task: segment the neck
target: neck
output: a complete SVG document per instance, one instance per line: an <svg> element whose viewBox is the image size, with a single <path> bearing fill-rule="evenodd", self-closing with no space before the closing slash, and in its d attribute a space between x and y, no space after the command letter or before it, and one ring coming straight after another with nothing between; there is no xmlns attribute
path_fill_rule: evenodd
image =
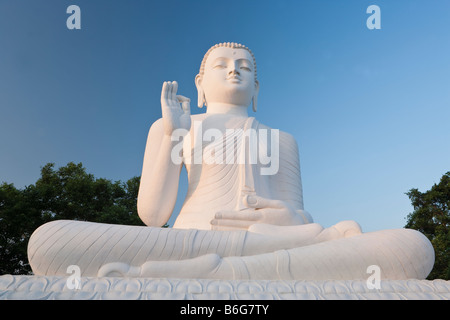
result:
<svg viewBox="0 0 450 320"><path fill-rule="evenodd" d="M243 106L230 104L222 103L212 103L208 104L206 113L209 114L226 114L238 116L243 117L248 117L247 106Z"/></svg>

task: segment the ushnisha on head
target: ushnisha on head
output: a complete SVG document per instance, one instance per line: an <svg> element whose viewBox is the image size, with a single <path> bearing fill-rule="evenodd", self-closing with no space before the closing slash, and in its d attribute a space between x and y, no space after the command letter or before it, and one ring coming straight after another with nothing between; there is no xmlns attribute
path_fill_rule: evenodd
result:
<svg viewBox="0 0 450 320"><path fill-rule="evenodd" d="M214 45L206 53L201 64L199 73L195 79L198 92L198 105L200 108L204 105L209 106L223 105L241 107L248 107L251 103L254 111L256 112L257 106L257 97L259 89L259 84L257 77L256 61L254 56L250 49L241 44L229 42Z"/></svg>

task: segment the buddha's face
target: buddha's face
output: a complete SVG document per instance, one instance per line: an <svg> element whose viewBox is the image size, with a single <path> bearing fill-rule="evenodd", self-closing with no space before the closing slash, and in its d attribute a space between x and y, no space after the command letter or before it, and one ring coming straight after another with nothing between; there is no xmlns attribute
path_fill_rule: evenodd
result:
<svg viewBox="0 0 450 320"><path fill-rule="evenodd" d="M214 103L223 103L244 106L248 106L251 102L253 97L257 94L258 88L258 83L255 79L255 69L252 56L247 50L239 48L219 47L210 52L206 61L203 77L197 76L196 80L197 88L201 87L207 104Z"/></svg>

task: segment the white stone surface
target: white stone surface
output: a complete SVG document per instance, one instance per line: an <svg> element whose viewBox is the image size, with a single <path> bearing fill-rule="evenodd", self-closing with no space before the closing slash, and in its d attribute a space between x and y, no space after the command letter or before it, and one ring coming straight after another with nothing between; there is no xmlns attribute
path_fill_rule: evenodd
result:
<svg viewBox="0 0 450 320"><path fill-rule="evenodd" d="M299 157L297 143L291 135L263 125L246 112L250 104L256 112L259 87L254 56L248 48L238 44L228 43L214 46L206 53L195 81L198 92L198 106L206 105L206 114L190 115L190 99L179 95L177 82L164 82L161 94L162 118L151 125L146 146L137 205L139 216L148 227L123 226L74 221L56 221L43 225L34 232L29 241L28 256L33 272L38 275L64 276L69 265L77 265L84 276L160 277L165 278L244 280L348 280L365 278L368 266L375 265L380 268L382 279L424 279L432 269L434 261L434 250L427 238L417 231L402 229L363 233L356 222L344 221L326 229L314 223L310 214L304 210ZM188 173L188 193L174 226L171 230L161 228L169 219L172 214L177 196L181 168L184 164Z"/></svg>
<svg viewBox="0 0 450 320"><path fill-rule="evenodd" d="M253 54L246 48L237 44L222 44L209 50L203 59L199 74L195 77L200 106L206 105L206 113L191 116L188 98L177 95L178 85L176 81L163 83L161 97L162 117L150 127L144 158L138 201L138 214L147 226L161 227L170 219L176 201L181 167L185 166L188 173L188 189L187 196L175 223L174 228L191 228L209 230L247 230L250 225L257 223L281 225L297 225L312 222L312 217L303 209L303 201L298 148L295 139L289 134L261 124L253 117L248 117L247 108L251 103L256 111L259 83L256 77L256 64Z"/></svg>
<svg viewBox="0 0 450 320"><path fill-rule="evenodd" d="M431 300L442 299L450 300L450 281L436 280L432 281L422 280L385 280L380 282L380 289L369 289L366 284L366 280L358 280L290 281L246 280L242 281L232 280L183 279L117 278L110 277L102 278L81 278L81 286L79 290L68 289L66 282L68 278L64 277L17 276L3 275L0 279L0 299L43 299L47 300L56 299L77 299L81 300L94 299L108 300L113 299L133 300L142 299L150 300L175 299L251 300L267 300L278 299L291 300L295 299L310 300L334 300L338 299L375 300L382 300L427 299Z"/></svg>
<svg viewBox="0 0 450 320"><path fill-rule="evenodd" d="M381 270L381 279L424 279L432 269L434 259L432 246L426 237L414 230L408 229L387 230L361 234L350 233L350 237L345 237L345 232L356 226L350 222L326 229L314 224L282 228L294 228L293 233L286 232L286 236L261 234L245 231L217 231L125 226L62 220L42 225L30 238L28 251L30 263L35 274L40 275L65 275L70 264L80 266L81 275L90 277L105 276L225 279L274 279L317 280L330 279L341 280L366 278L369 265L378 265ZM299 227L305 230L304 235L295 232ZM321 237L329 239L334 236L335 240L321 241ZM265 226L272 230L274 226Z"/></svg>

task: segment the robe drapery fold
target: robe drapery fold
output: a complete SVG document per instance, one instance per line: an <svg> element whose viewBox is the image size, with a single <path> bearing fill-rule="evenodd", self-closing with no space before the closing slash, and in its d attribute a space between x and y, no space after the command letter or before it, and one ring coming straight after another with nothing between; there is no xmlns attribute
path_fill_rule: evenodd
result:
<svg viewBox="0 0 450 320"><path fill-rule="evenodd" d="M279 131L275 129L262 128L256 118L250 117L248 118L235 118L227 124L226 129L221 130L217 128L209 127L207 119L201 122L194 122L191 128L191 133L184 142L183 149L184 162L188 173L189 185L185 201L174 227L207 229L211 229L210 221L214 218L215 213L222 210L239 211L248 209L242 200L247 195L256 195L271 199L277 199L276 192L271 185L272 175L278 173L279 161ZM193 220L193 224L189 224L188 220ZM209 212L204 212L207 207Z"/></svg>

